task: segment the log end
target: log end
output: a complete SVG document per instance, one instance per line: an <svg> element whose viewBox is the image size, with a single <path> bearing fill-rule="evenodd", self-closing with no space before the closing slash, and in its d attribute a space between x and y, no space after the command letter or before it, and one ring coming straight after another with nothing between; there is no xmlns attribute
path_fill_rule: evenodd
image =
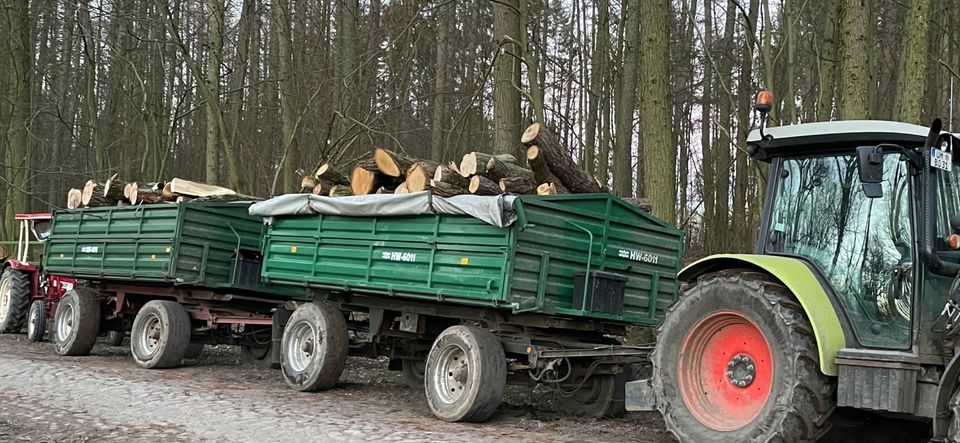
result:
<svg viewBox="0 0 960 443"><path fill-rule="evenodd" d="M521 143L527 144L535 140L539 134L541 129L542 124L539 122L534 122L525 129L521 136Z"/></svg>
<svg viewBox="0 0 960 443"><path fill-rule="evenodd" d="M374 192L374 182L376 177L376 173L361 166L356 166L351 173L350 188L353 195L366 195Z"/></svg>
<svg viewBox="0 0 960 443"><path fill-rule="evenodd" d="M526 152L526 156L528 161L533 160L537 158L539 154L539 147L536 145L533 145L529 146Z"/></svg>
<svg viewBox="0 0 960 443"><path fill-rule="evenodd" d="M374 152L374 160L378 168L382 173L391 177L400 177L403 173L394 156L391 152L383 148L376 148Z"/></svg>

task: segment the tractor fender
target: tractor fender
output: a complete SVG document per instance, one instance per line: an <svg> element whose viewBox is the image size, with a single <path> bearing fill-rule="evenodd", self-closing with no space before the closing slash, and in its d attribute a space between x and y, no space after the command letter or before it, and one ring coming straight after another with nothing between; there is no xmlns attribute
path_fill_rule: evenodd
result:
<svg viewBox="0 0 960 443"><path fill-rule="evenodd" d="M4 261L4 267L9 267L18 270L28 272L32 272L37 271L37 265L33 263L24 262L14 259L8 259Z"/></svg>
<svg viewBox="0 0 960 443"><path fill-rule="evenodd" d="M823 374L837 377L838 371L835 359L837 352L846 346L846 339L840 319L822 283L806 263L798 259L788 257L744 254L722 254L706 257L684 268L677 277L684 282L693 282L699 277L710 272L728 269L752 269L766 273L777 279L792 292L799 302L811 323L817 344L818 349L820 369Z"/></svg>

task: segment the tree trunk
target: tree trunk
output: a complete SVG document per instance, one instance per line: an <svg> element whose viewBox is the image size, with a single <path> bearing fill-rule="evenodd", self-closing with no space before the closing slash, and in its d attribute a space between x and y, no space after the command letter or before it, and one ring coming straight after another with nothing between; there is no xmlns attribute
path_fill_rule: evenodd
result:
<svg viewBox="0 0 960 443"><path fill-rule="evenodd" d="M31 91L33 79L31 32L32 34L31 16L27 0L17 0L3 7L1 13L4 19L0 23L5 23L9 40L2 43L8 46L9 56L7 60L0 59L0 64L5 64L8 77L5 82L0 81L0 85L6 83L8 95L0 102L0 106L7 107L9 122L6 130L7 144L5 175L4 179L7 189L7 198L5 202L6 220L12 220L15 214L27 210L27 191L29 159L31 154L30 137L32 102ZM6 238L11 239L16 237L14 224L6 224Z"/></svg>
<svg viewBox="0 0 960 443"><path fill-rule="evenodd" d="M455 13L456 2L436 10L434 17L436 21L437 31L436 60L435 66L436 74L434 81L434 102L431 133L431 156L433 160L440 161L445 157L444 135L444 127L449 118L447 111L448 77L447 73L450 68L448 59L449 45L449 36L452 20ZM425 182L422 186L426 187L429 184Z"/></svg>
<svg viewBox="0 0 960 443"><path fill-rule="evenodd" d="M223 43L223 23L224 15L223 0L205 0L204 4L207 21L207 45L208 54L205 80L206 86L211 98L205 107L206 117L206 148L205 181L209 183L218 183L220 162L219 158L221 142L217 123L221 119L219 103L212 103L220 100L220 71Z"/></svg>
<svg viewBox="0 0 960 443"><path fill-rule="evenodd" d="M469 194L467 190L461 187L449 183L432 180L431 181L429 190L435 195L443 197L450 197L465 194Z"/></svg>
<svg viewBox="0 0 960 443"><path fill-rule="evenodd" d="M640 55L640 29L641 1L637 0L623 1L622 12L625 29L623 72L616 104L616 133L614 145L613 191L617 196L630 196L633 192L633 163L632 146L639 68L641 64Z"/></svg>
<svg viewBox="0 0 960 443"><path fill-rule="evenodd" d="M499 154L495 156L481 152L471 152L464 155L459 166L459 172L464 177L469 177L476 174L484 174L486 171L486 166L491 159L495 157L501 162L508 163L517 163L516 158L510 154Z"/></svg>
<svg viewBox="0 0 960 443"><path fill-rule="evenodd" d="M522 194L527 194L536 193L538 186L536 182L529 178L521 177L504 177L499 180L499 186L501 191L505 193Z"/></svg>
<svg viewBox="0 0 960 443"><path fill-rule="evenodd" d="M904 28L906 32L904 37L903 62L900 75L899 100L899 120L908 123L920 124L920 121L926 76L927 50L927 35L930 0L912 0Z"/></svg>
<svg viewBox="0 0 960 443"><path fill-rule="evenodd" d="M669 76L668 64L669 60L669 0L652 0L644 3L646 8L641 17L641 50L644 55L641 89L641 118L643 122L644 164L644 189L652 198L652 213L669 223L674 223L676 199L675 186L675 155L672 143L670 116L670 106L668 94Z"/></svg>
<svg viewBox="0 0 960 443"><path fill-rule="evenodd" d="M843 9L841 15L842 55L842 65L841 74L842 82L840 106L840 119L847 120L870 119L870 112L867 93L872 81L872 76L868 70L867 28L867 22L869 15L865 13L867 0L843 0Z"/></svg>
<svg viewBox="0 0 960 443"><path fill-rule="evenodd" d="M108 200L113 201L119 201L125 198L124 194L127 184L127 182L118 179L117 174L113 174L104 184L103 196Z"/></svg>
<svg viewBox="0 0 960 443"><path fill-rule="evenodd" d="M515 45L519 40L520 27L517 2L526 0L501 0L493 4L494 19L493 24L494 41L500 47L495 59L493 79L494 84L493 101L494 112L493 119L493 149L496 154L514 154L521 148L517 143L521 132L520 93L517 88L520 83L520 53Z"/></svg>
<svg viewBox="0 0 960 443"><path fill-rule="evenodd" d="M353 195L365 195L373 193L389 182L388 177L379 170L376 163L372 158L359 162L353 170L351 175L350 184Z"/></svg>
<svg viewBox="0 0 960 443"><path fill-rule="evenodd" d="M82 192L80 189L72 188L67 192L67 200L66 207L69 209L74 209L82 207Z"/></svg>
<svg viewBox="0 0 960 443"><path fill-rule="evenodd" d="M458 167L454 162L450 162L447 167L439 167L437 168L433 177L433 181L448 183L453 185L458 188L466 188L469 184L469 179L461 174Z"/></svg>
<svg viewBox="0 0 960 443"><path fill-rule="evenodd" d="M838 21L841 9L841 0L824 0L824 7L825 15L824 20L824 38L821 44L822 50L819 58L820 62L820 70L818 96L816 107L816 121L828 121L832 117L836 76L836 70L839 62L837 58L839 45Z"/></svg>
<svg viewBox="0 0 960 443"><path fill-rule="evenodd" d="M502 161L499 157L491 157L487 162L485 168L484 176L494 181L498 181L503 178L510 177L521 178L532 182L534 179L534 175L530 170L517 165L515 163Z"/></svg>

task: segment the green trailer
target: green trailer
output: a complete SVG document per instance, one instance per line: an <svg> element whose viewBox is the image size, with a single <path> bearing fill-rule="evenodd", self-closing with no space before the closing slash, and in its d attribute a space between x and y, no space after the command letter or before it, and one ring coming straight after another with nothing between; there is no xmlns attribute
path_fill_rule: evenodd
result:
<svg viewBox="0 0 960 443"><path fill-rule="evenodd" d="M455 421L482 421L499 405L504 382L541 383L556 388L561 406L584 414L607 415L623 406L615 400L630 367L644 358L650 347L622 345L615 337L625 336L628 326L657 326L678 296L677 276L683 249L683 233L622 199L606 194L437 198L427 193L404 196L370 196L350 199L347 205L317 196L285 196L250 207L252 212L267 218L262 275L265 283L309 289L314 302L302 304L292 315L282 338L281 364L287 384L302 391L332 387L341 371L347 329L358 331L376 353L390 357L394 367L402 369L408 381L425 389L432 410L439 418Z"/></svg>
<svg viewBox="0 0 960 443"><path fill-rule="evenodd" d="M302 290L264 285L259 278L264 227L260 219L248 214L249 202L196 202L59 210L54 213L51 233L44 246L42 268L47 274L73 277L82 282L62 299L54 314L52 334L57 352L64 355L88 354L98 334L109 334L119 342L129 330L133 358L144 368L177 366L184 356L193 357L206 344L224 343L242 345L246 357L263 362L269 361L274 314L283 302L303 296Z"/></svg>

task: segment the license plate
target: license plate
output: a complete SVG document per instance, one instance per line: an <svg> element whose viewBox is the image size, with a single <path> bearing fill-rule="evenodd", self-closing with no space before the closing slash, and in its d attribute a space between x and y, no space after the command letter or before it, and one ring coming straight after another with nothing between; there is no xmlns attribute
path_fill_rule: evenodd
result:
<svg viewBox="0 0 960 443"><path fill-rule="evenodd" d="M932 167L946 171L952 171L952 154L935 148L931 148L931 165Z"/></svg>

